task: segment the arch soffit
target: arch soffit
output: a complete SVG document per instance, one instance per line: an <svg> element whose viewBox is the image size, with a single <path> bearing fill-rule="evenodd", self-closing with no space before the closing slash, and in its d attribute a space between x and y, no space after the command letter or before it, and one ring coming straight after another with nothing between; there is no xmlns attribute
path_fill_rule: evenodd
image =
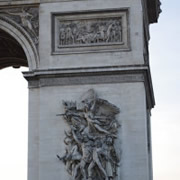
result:
<svg viewBox="0 0 180 180"><path fill-rule="evenodd" d="M39 57L36 46L35 45L33 41L27 32L19 25L17 23L6 17L0 16L0 29L1 29L8 33L17 40L17 41L21 46L23 48L24 52L26 55L28 62L29 70L31 71L37 69L38 69L39 63Z"/></svg>

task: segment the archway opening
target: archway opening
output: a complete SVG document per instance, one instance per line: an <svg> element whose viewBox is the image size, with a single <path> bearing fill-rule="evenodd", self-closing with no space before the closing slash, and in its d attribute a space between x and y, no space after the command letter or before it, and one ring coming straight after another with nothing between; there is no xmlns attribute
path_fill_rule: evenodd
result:
<svg viewBox="0 0 180 180"><path fill-rule="evenodd" d="M2 30L0 30L0 64L0 69L1 69L12 66L12 67L17 68L23 66L27 67L28 65L27 59L25 54L20 44L10 35L4 31Z"/></svg>
<svg viewBox="0 0 180 180"><path fill-rule="evenodd" d="M8 180L13 179L27 179L27 149L28 115L28 96L27 81L23 77L21 72L27 70L28 64L26 56L20 44L10 35L4 31L0 30L0 80L1 84L0 93L0 107L1 111L0 116L0 140L1 144L0 153L0 167L1 171L0 175L0 179L4 179ZM17 70L12 69L12 67L15 68L21 68Z"/></svg>

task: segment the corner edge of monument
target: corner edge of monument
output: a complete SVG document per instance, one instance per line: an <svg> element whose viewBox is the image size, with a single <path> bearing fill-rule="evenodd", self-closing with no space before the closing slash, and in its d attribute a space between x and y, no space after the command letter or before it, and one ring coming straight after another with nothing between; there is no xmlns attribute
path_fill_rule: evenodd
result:
<svg viewBox="0 0 180 180"><path fill-rule="evenodd" d="M148 14L149 20L149 24L155 23L159 22L158 21L159 16L162 11L160 7L161 5L161 1L159 0L146 0L147 4Z"/></svg>

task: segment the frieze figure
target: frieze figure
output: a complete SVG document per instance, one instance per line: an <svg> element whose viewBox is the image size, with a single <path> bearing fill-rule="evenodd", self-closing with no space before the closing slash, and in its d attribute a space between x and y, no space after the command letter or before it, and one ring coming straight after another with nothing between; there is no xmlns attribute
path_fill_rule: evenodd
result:
<svg viewBox="0 0 180 180"><path fill-rule="evenodd" d="M64 114L60 114L70 127L69 131L65 132L65 137L64 142L66 146L66 151L63 156L57 155L58 159L64 163L66 167L67 172L72 176L72 180L113 180L117 175L117 169L119 165L120 158L117 154L115 150L114 143L117 137L117 133L120 126L115 116L120 113L119 108L114 105L103 99L98 98L94 90L90 89L84 94L82 96L78 102L68 101L63 102L65 112Z"/></svg>
<svg viewBox="0 0 180 180"><path fill-rule="evenodd" d="M66 36L65 29L63 28L60 29L59 39L59 43L61 46L65 45L66 41Z"/></svg>

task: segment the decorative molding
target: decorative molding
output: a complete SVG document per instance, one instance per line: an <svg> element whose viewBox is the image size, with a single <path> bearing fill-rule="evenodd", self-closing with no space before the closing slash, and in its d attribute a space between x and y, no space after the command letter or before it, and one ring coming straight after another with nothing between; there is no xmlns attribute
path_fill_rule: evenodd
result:
<svg viewBox="0 0 180 180"><path fill-rule="evenodd" d="M64 162L67 172L71 175L73 180L114 180L117 175L117 169L119 165L120 158L120 154L117 154L114 146L120 124L116 118L116 115L120 112L119 108L114 105L110 103L106 100L98 98L97 95L93 89L90 89L81 96L77 102L73 101L63 101L64 109L64 114L60 114L69 126L70 130L65 132L65 137L64 142L66 146L66 150L65 154L61 158L58 154L57 156L59 160Z"/></svg>
<svg viewBox="0 0 180 180"><path fill-rule="evenodd" d="M135 82L143 82L144 80L143 75L139 74L135 75L134 74L131 74L127 75L107 75L99 76L95 75L87 76L85 75L81 77L76 76L72 77L66 77L56 78L50 77L52 78L40 78L40 80L30 81L29 84L29 88L43 87L48 86L52 86L71 85L75 85L94 84L110 83Z"/></svg>
<svg viewBox="0 0 180 180"><path fill-rule="evenodd" d="M105 51L113 51L129 49L129 45L128 22L128 10L122 9L116 9L112 10L86 11L78 12L60 13L52 14L52 34L53 54L58 54L75 53Z"/></svg>
<svg viewBox="0 0 180 180"><path fill-rule="evenodd" d="M144 81L144 77L143 73L148 69L146 67L138 66L136 68L131 66L125 67L120 67L116 66L118 67L101 67L85 68L63 69L42 70L38 70L30 72L25 72L23 73L25 78L29 81L29 88L33 88L46 86L67 85L92 84L103 83L112 83L131 82L135 82L139 81L140 82ZM33 83L36 82L38 83Z"/></svg>
<svg viewBox="0 0 180 180"><path fill-rule="evenodd" d="M32 5L36 4L40 4L40 1L43 1L41 0L0 0L0 5L3 6L12 6L23 5L27 5L34 4Z"/></svg>
<svg viewBox="0 0 180 180"><path fill-rule="evenodd" d="M143 76L144 69L139 68L141 69L122 68L118 68L120 69L114 67L114 68L110 69L106 68L93 69L87 68L83 70L78 69L76 70L71 69L63 70L46 70L44 71L42 70L30 72L25 72L23 73L25 78L29 81L29 88L33 88L49 86L73 85L92 84L112 83L133 82L143 82L144 80L144 74Z"/></svg>
<svg viewBox="0 0 180 180"><path fill-rule="evenodd" d="M96 84L101 84L124 83L131 83L142 82L145 84L145 88L147 97L147 105L149 109L153 108L155 104L154 93L153 94L152 82L150 73L149 68L148 66L135 65L133 66L125 66L103 67L83 68L67 69L63 69L41 70L28 72L24 72L24 77L28 80L29 88L35 88L51 86L62 86L75 85Z"/></svg>
<svg viewBox="0 0 180 180"><path fill-rule="evenodd" d="M39 40L39 8L37 7L16 7L18 8L14 8L2 9L0 11L0 15L2 14L3 16L8 18L15 22L19 25L29 34L33 41L36 47L38 48Z"/></svg>

